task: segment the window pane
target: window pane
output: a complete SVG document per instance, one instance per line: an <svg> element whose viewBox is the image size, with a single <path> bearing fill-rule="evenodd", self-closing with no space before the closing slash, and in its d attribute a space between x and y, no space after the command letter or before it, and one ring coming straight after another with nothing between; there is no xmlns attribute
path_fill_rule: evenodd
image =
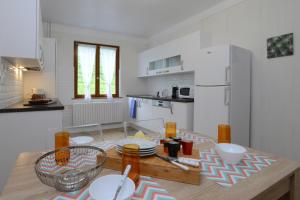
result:
<svg viewBox="0 0 300 200"><path fill-rule="evenodd" d="M80 95L84 95L85 93L85 89L83 77L82 68L82 63L80 62L81 60L79 52L78 55L78 62L77 79L77 94ZM91 95L95 95L96 87L96 83L95 78L96 74L95 65L95 60L94 63L93 69L91 82L90 87L90 91ZM95 48L95 46L92 46L92 48Z"/></svg>
<svg viewBox="0 0 300 200"><path fill-rule="evenodd" d="M111 92L112 94L116 94L116 55L117 49L115 48L105 47L101 47L100 50L100 94L102 95L106 95L107 91L107 87L106 85L107 81L111 81L110 88L111 86Z"/></svg>

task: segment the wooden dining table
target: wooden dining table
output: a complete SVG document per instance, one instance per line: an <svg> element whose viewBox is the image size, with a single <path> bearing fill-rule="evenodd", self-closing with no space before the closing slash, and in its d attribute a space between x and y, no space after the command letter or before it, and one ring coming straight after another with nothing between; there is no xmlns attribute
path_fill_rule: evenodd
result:
<svg viewBox="0 0 300 200"><path fill-rule="evenodd" d="M238 200L255 199L272 200L279 199L300 200L300 166L298 162L292 161L278 156L257 151L249 148L248 151L258 152L268 156L272 159L276 160L276 162L247 178L242 180L230 187L224 187L215 183L215 182L207 179L201 175L201 180L200 185L194 185L154 178L154 180L169 192L174 197L179 200ZM58 195L58 191L41 183L37 177L34 170L35 161L42 155L42 152L25 152L20 154L16 161L15 166L2 192L1 200L17 200L21 199L32 200L50 199ZM200 151L205 149L212 148L214 144L209 142L197 145ZM99 176L103 176L109 174L120 174L120 172L107 169L103 169Z"/></svg>

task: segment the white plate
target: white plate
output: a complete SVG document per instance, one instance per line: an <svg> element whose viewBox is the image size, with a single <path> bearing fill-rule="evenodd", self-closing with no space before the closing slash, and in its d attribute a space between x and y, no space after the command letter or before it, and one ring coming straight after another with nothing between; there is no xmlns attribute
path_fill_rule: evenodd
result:
<svg viewBox="0 0 300 200"><path fill-rule="evenodd" d="M140 149L140 152L145 152L154 151L157 149L155 148L150 148L148 149ZM122 146L116 146L116 149L117 147L120 151L121 150L124 148Z"/></svg>
<svg viewBox="0 0 300 200"><path fill-rule="evenodd" d="M139 152L140 155L145 154L149 154L154 153L157 151L155 150L151 151L143 152ZM119 152L123 152L123 150L121 149L116 148L117 151Z"/></svg>
<svg viewBox="0 0 300 200"><path fill-rule="evenodd" d="M123 139L116 142L116 145L121 146L128 144L135 144L139 145L141 150L146 149L151 149L156 147L157 146L155 142L150 141L142 139L137 139L135 138L131 139L127 138L129 139Z"/></svg>
<svg viewBox="0 0 300 200"><path fill-rule="evenodd" d="M88 144L94 141L95 140L91 137L87 136L77 136L79 137L74 137L70 139L72 144L75 145L83 145Z"/></svg>
<svg viewBox="0 0 300 200"><path fill-rule="evenodd" d="M151 152L144 153L140 152L140 155L141 157L153 155L157 152L155 151ZM120 150L116 148L116 150L118 153L122 154L122 150Z"/></svg>
<svg viewBox="0 0 300 200"><path fill-rule="evenodd" d="M90 185L89 190L90 195L93 199L98 200L111 200L113 199L119 183L121 180L122 176L120 175L106 175L108 176L104 176L97 179ZM126 200L130 198L133 194L135 190L135 185L133 181L131 179L127 178L123 186L118 195L117 200Z"/></svg>

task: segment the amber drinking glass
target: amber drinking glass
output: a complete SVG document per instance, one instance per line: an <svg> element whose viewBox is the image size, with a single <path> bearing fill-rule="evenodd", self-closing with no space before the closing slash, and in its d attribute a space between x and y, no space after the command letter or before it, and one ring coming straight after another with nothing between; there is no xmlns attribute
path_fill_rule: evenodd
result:
<svg viewBox="0 0 300 200"><path fill-rule="evenodd" d="M226 124L219 124L218 127L218 143L231 143L231 132L230 125Z"/></svg>
<svg viewBox="0 0 300 200"><path fill-rule="evenodd" d="M56 164L60 166L62 166L67 165L70 158L70 153L69 149L60 149L61 148L67 147L69 146L69 142L70 134L67 132L59 132L55 134L55 149L59 149L61 150L59 150L55 152L55 156Z"/></svg>
<svg viewBox="0 0 300 200"><path fill-rule="evenodd" d="M165 134L166 138L175 138L176 136L176 122L166 122L165 127Z"/></svg>
<svg viewBox="0 0 300 200"><path fill-rule="evenodd" d="M124 169L125 171L127 165L131 165L131 169L128 175L128 177L134 181L137 186L139 180L140 174L140 166L139 159L140 161L139 148L140 150L139 145L135 144L127 144L123 146L122 165L122 173L124 173Z"/></svg>

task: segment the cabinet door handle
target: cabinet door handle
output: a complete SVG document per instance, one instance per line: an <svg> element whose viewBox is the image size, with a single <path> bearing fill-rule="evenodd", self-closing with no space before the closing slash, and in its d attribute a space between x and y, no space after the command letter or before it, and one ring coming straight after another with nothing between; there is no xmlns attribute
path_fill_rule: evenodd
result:
<svg viewBox="0 0 300 200"><path fill-rule="evenodd" d="M40 50L40 64L43 65L44 65L44 54L42 46L41 45L39 46Z"/></svg>
<svg viewBox="0 0 300 200"><path fill-rule="evenodd" d="M229 106L230 102L230 87L226 87L224 90L224 105L225 105Z"/></svg>
<svg viewBox="0 0 300 200"><path fill-rule="evenodd" d="M230 75L231 69L231 67L229 66L225 68L225 80L226 84L230 84L231 80L230 81L231 77L231 73Z"/></svg>
<svg viewBox="0 0 300 200"><path fill-rule="evenodd" d="M182 59L180 63L181 65L181 70L183 71L184 70L184 66L183 65L184 61Z"/></svg>
<svg viewBox="0 0 300 200"><path fill-rule="evenodd" d="M170 112L173 116L173 103L171 101L170 106Z"/></svg>

